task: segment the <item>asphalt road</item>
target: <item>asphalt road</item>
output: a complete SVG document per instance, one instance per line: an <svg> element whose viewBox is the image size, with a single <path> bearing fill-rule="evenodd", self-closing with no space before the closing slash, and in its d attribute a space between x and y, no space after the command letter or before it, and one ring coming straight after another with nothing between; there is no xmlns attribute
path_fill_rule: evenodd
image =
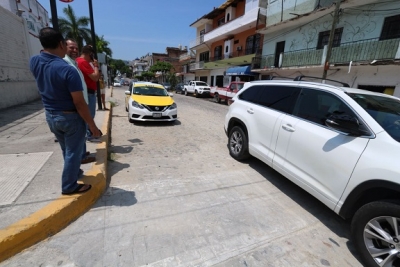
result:
<svg viewBox="0 0 400 267"><path fill-rule="evenodd" d="M108 190L92 209L61 232L14 257L0 266L361 266L349 238L349 226L346 222L310 195L256 159L251 159L243 163L236 161L229 156L223 125L228 106L215 103L210 99L197 99L191 96L173 95L178 107L178 120L174 123L129 123L124 104L124 91L128 87L114 88L114 101L120 104L113 109L110 152L108 168L109 182Z"/></svg>

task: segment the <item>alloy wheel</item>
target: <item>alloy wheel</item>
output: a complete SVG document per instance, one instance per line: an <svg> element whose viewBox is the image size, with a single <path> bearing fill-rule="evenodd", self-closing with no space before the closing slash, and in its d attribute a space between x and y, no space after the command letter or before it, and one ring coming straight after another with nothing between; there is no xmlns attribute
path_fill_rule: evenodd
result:
<svg viewBox="0 0 400 267"><path fill-rule="evenodd" d="M377 217L369 221L364 228L364 243L370 255L375 261L379 266L400 266L400 218L393 217L389 216L384 216L380 217Z"/></svg>

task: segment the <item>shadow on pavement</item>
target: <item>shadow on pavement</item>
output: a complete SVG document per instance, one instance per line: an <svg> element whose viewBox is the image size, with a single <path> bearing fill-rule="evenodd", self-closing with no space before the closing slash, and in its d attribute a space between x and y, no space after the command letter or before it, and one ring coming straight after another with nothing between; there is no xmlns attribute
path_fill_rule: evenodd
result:
<svg viewBox="0 0 400 267"><path fill-rule="evenodd" d="M305 209L338 236L350 240L351 236L350 231L350 222L343 219L333 211L327 207L321 202L310 194L283 176L261 161L255 158L251 158L243 163L248 165L259 173L281 191ZM347 245L349 250L361 264L361 261L353 244L348 240ZM339 245L339 243L330 237L331 244Z"/></svg>
<svg viewBox="0 0 400 267"><path fill-rule="evenodd" d="M42 103L40 99L32 102L8 108L0 110L0 132L1 131L6 129L1 129L3 127L9 124L14 124L12 123L17 122L19 123L25 120L27 120L31 118L39 113L44 112L43 104ZM9 127L4 127L7 128Z"/></svg>

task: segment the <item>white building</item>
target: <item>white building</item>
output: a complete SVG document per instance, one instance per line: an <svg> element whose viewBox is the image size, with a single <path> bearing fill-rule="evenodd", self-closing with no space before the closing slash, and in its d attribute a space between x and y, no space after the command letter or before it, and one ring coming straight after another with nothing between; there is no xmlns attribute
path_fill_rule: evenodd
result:
<svg viewBox="0 0 400 267"><path fill-rule="evenodd" d="M346 0L341 3L338 23L335 30L332 52L327 73L327 79L339 80L347 83L352 87L391 94L400 97L400 45L400 1L356 0ZM322 77L327 51L327 46L333 19L334 6L331 1L305 0L270 0L267 9L266 26L257 32L264 34L264 43L261 56L253 57L252 71L260 73L261 77L265 79L269 76L295 77L301 75Z"/></svg>

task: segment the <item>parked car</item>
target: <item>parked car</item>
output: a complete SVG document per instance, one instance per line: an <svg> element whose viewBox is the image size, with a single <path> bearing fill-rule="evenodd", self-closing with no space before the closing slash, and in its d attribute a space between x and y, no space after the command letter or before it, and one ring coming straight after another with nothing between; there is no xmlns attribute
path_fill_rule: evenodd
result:
<svg viewBox="0 0 400 267"><path fill-rule="evenodd" d="M176 94L180 93L178 94L183 94L184 92L184 84L182 83L178 83L175 87L175 92Z"/></svg>
<svg viewBox="0 0 400 267"><path fill-rule="evenodd" d="M226 87L220 87L214 86L216 87L211 87L210 94L210 96L214 98L215 103L220 103L222 99L226 104L229 104L229 100L241 89L243 88L244 84L244 82L232 82Z"/></svg>
<svg viewBox="0 0 400 267"><path fill-rule="evenodd" d="M184 85L184 92L187 97L188 94L192 94L197 98L200 96L209 96L210 92L210 86L206 83L202 81L190 81L189 83Z"/></svg>
<svg viewBox="0 0 400 267"><path fill-rule="evenodd" d="M113 85L113 87L121 87L121 83L119 82L114 82Z"/></svg>
<svg viewBox="0 0 400 267"><path fill-rule="evenodd" d="M171 88L171 84L167 82L166 82L162 83L162 84L167 91L169 91Z"/></svg>
<svg viewBox="0 0 400 267"><path fill-rule="evenodd" d="M399 166L400 144L400 100L395 97L358 89L300 81L275 81L248 82L233 98L225 119L225 128L228 138L229 153L234 158L241 161L253 156L259 159L307 191L343 218L351 220L352 242L357 249L365 266L400 266L400 170Z"/></svg>
<svg viewBox="0 0 400 267"><path fill-rule="evenodd" d="M125 91L126 96L125 105L126 110L128 113L129 122L140 121L175 121L177 118L177 106L172 97L172 93L168 93L162 85L148 82L135 82L130 85L129 90Z"/></svg>

